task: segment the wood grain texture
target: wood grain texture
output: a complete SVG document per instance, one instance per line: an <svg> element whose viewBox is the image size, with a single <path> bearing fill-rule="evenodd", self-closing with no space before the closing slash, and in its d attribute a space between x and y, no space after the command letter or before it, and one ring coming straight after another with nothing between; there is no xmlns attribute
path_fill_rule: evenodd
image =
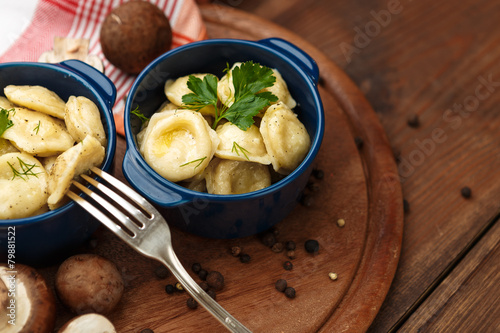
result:
<svg viewBox="0 0 500 333"><path fill-rule="evenodd" d="M500 142L498 108L500 101L500 34L497 26L500 4L495 1L371 1L300 1L240 1L238 8L253 13L287 28L315 45L346 72L360 88L377 113L395 153L401 162L398 171L405 197L410 204L410 211L406 217L402 251L399 267L389 294L370 331L375 332L387 332L440 277L477 235L496 215L499 207L500 183L498 172L500 165L499 146ZM391 3L399 3L395 14L390 15L390 21L378 30L374 24L376 15L388 10ZM418 128L408 127L407 119L416 114L421 122ZM474 194L467 200L461 197L460 190L463 186L469 186ZM478 326L482 325L480 308L471 318ZM341 47L346 45L357 49L348 57ZM372 29L372 37L363 39L359 31L366 32L367 27ZM471 303L477 301L471 292ZM466 307L468 299L462 299Z"/></svg>

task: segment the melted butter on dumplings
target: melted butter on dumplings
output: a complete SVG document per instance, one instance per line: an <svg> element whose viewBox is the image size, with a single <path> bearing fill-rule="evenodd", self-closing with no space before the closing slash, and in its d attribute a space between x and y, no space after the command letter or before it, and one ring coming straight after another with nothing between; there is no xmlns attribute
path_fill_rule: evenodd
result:
<svg viewBox="0 0 500 333"><path fill-rule="evenodd" d="M268 167L258 163L229 160L214 158L207 169L205 175L207 192L213 194L221 194L225 195L232 194L239 194L246 193L262 189L271 185L271 178Z"/></svg>
<svg viewBox="0 0 500 333"><path fill-rule="evenodd" d="M43 207L45 206L47 198L47 173L38 159L26 153L8 153L0 156L0 219L11 219L28 217L33 215ZM18 174L13 173L15 169Z"/></svg>
<svg viewBox="0 0 500 333"><path fill-rule="evenodd" d="M168 180L173 182L177 182L191 178L204 170L212 158L219 143L219 138L213 129L211 129L206 121L200 113L194 111L184 110L177 110L175 111L168 111L156 114L151 117L150 122L143 137L140 149L146 161L155 171Z"/></svg>
<svg viewBox="0 0 500 333"><path fill-rule="evenodd" d="M241 130L235 125L229 122L227 122L217 127L216 131L220 139L220 142L214 156L225 159L255 162L267 165L271 163L271 160L268 154L258 127L253 125L245 131Z"/></svg>
<svg viewBox="0 0 500 333"><path fill-rule="evenodd" d="M277 172L285 175L291 173L302 161L309 150L311 142L307 131L305 127L299 120L296 114L292 111L283 103L279 103L269 107L261 121L260 130L274 169Z"/></svg>

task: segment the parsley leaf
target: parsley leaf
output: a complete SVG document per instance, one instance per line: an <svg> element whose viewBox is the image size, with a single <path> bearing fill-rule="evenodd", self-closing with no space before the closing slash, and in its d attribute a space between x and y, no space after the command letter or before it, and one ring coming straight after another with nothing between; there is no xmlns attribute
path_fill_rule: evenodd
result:
<svg viewBox="0 0 500 333"><path fill-rule="evenodd" d="M149 118L147 117L140 111L138 106L133 110L131 111L131 115L132 114L136 116L140 119L142 124L143 124L149 120Z"/></svg>
<svg viewBox="0 0 500 333"><path fill-rule="evenodd" d="M272 69L261 65L252 61L248 61L230 70L229 66L223 71L232 76L234 89L233 103L230 107L218 105L217 88L218 82L217 77L211 74L206 75L202 80L190 74L187 85L192 92L181 97L185 108L197 111L206 106L211 105L215 106L215 119L212 128L216 128L219 121L224 118L232 123L242 130L247 130L254 122L253 117L272 102L276 102L278 98L270 92L260 92L261 90L272 86L277 78L273 75Z"/></svg>
<svg viewBox="0 0 500 333"><path fill-rule="evenodd" d="M8 119L10 111L11 112L15 112L15 109L12 109L8 110L1 107L0 108L0 136L2 136L5 131L6 130L14 125L12 121Z"/></svg>

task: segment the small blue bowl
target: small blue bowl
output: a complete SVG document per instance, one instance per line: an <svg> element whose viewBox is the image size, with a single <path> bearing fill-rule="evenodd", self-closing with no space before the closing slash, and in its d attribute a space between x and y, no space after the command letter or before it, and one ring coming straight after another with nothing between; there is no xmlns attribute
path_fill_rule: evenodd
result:
<svg viewBox="0 0 500 333"><path fill-rule="evenodd" d="M141 72L131 88L125 107L125 128L127 148L123 163L123 172L129 183L162 211L169 224L193 234L211 238L237 238L256 234L269 228L283 219L290 213L299 201L302 191L306 185L322 140L324 129L324 111L317 87L319 71L314 59L294 45L282 39L272 38L258 41L252 41L232 39L215 39L192 43L179 47L160 56ZM136 137L141 125L137 117L131 118L131 111L138 107L146 116L150 117L166 99L164 92L164 84L166 80L194 73L211 73L221 77L226 65L250 60L280 71L298 105L295 110L311 137L311 148L304 160L292 173L269 187L250 193L234 195L216 195L192 191L167 180L154 171L144 160L137 147Z"/></svg>
<svg viewBox="0 0 500 333"><path fill-rule="evenodd" d="M73 201L55 210L40 215L27 218L6 220L0 220L0 261L6 262L9 258L15 263L41 264L55 260L65 255L70 250L82 244L98 227L99 223ZM116 130L112 110L116 96L116 88L108 78L92 67L78 60L70 60L55 64L21 62L0 64L0 94L3 94L3 88L8 85L38 85L43 86L57 93L63 100L67 100L71 95L87 97L95 103L99 108L108 140L105 159L102 166L102 170L109 170L113 163L116 145Z"/></svg>

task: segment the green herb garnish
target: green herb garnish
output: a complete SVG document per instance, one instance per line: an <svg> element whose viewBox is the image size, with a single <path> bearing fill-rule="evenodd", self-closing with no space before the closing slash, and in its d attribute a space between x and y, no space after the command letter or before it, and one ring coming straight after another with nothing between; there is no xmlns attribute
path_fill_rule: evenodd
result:
<svg viewBox="0 0 500 333"><path fill-rule="evenodd" d="M148 121L149 121L149 118L147 117L140 111L138 106L133 110L132 109L131 113L136 116L140 119L142 124L143 124Z"/></svg>
<svg viewBox="0 0 500 333"><path fill-rule="evenodd" d="M248 161L249 159L246 153L250 154L250 152L244 148L240 146L237 142L233 141L233 146L231 152L235 152L239 157L240 155L238 151L242 151L240 152L245 156Z"/></svg>
<svg viewBox="0 0 500 333"><path fill-rule="evenodd" d="M13 126L13 122L9 119L9 113L11 112L15 112L15 109L12 109L8 110L4 108L0 107L0 136L2 136L5 131L6 130L11 127Z"/></svg>
<svg viewBox="0 0 500 333"><path fill-rule="evenodd" d="M29 176L33 176L38 177L37 174L41 173L36 173L32 170L36 167L40 167L38 165L34 164L28 164L21 159L21 158L17 157L21 170L21 171L17 170L10 162L6 162L10 167L13 173L13 176L11 180L14 180L16 176L24 180L27 180Z"/></svg>
<svg viewBox="0 0 500 333"><path fill-rule="evenodd" d="M207 157L207 156L200 158L183 164L179 166L181 167L194 163L199 162L195 167L195 169L200 166Z"/></svg>
<svg viewBox="0 0 500 333"><path fill-rule="evenodd" d="M41 122L40 120L38 123L38 124L34 129L35 133L38 134L40 128Z"/></svg>
<svg viewBox="0 0 500 333"><path fill-rule="evenodd" d="M204 76L203 80L190 74L187 84L192 93L187 94L182 97L183 106L189 109L197 111L209 105L213 105L215 109L215 119L212 127L215 129L219 121L224 118L232 123L242 130L248 129L254 122L253 117L257 115L263 108L278 100L276 96L270 92L259 92L263 89L272 86L277 78L273 75L273 70L252 61L247 61L231 71L234 89L234 95L231 99L232 105L228 107L224 105L222 106L218 105L217 89L218 81L216 76L211 74ZM227 67L224 72L230 71Z"/></svg>

